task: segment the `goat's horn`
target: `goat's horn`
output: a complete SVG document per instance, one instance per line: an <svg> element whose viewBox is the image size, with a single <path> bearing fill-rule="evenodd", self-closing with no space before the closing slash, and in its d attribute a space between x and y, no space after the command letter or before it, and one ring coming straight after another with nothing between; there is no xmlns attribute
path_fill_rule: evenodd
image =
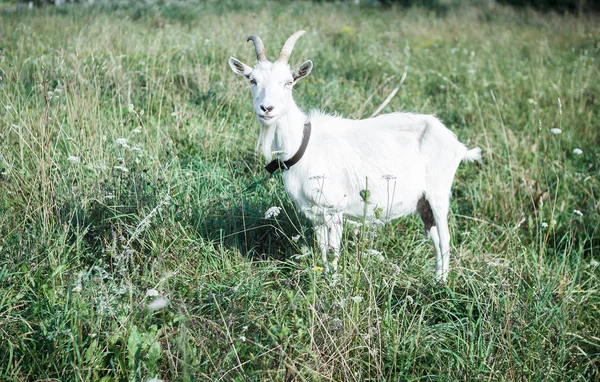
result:
<svg viewBox="0 0 600 382"><path fill-rule="evenodd" d="M253 41L255 48L257 56L257 60L261 62L263 61L267 61L266 52L264 45L260 37L253 35L252 35L247 38L247 41Z"/></svg>
<svg viewBox="0 0 600 382"><path fill-rule="evenodd" d="M288 38L283 47L280 53L280 55L277 61L280 62L284 63L288 63L292 51L294 47L296 42L305 32L304 30L301 30L296 32Z"/></svg>

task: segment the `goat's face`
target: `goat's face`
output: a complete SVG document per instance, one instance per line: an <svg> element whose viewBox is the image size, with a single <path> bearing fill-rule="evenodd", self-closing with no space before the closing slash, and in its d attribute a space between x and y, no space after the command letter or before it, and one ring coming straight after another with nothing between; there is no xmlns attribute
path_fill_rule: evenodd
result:
<svg viewBox="0 0 600 382"><path fill-rule="evenodd" d="M292 98L292 88L300 79L308 75L312 69L313 63L308 60L292 71L288 63L289 56L298 37L305 32L301 31L291 36L283 47L279 59L273 63L267 60L262 40L255 36L251 36L247 39L254 41L256 48L258 61L254 69L231 56L228 62L234 73L245 76L249 82L253 97L253 107L260 122L266 125L272 125L282 116L286 114L288 106Z"/></svg>

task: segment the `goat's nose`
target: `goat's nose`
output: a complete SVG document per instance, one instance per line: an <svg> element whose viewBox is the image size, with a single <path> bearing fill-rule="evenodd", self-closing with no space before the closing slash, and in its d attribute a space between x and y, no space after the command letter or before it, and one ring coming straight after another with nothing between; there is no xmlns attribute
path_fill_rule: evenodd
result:
<svg viewBox="0 0 600 382"><path fill-rule="evenodd" d="M274 106L267 106L265 107L264 105L260 105L261 110L264 112L271 112L274 108Z"/></svg>

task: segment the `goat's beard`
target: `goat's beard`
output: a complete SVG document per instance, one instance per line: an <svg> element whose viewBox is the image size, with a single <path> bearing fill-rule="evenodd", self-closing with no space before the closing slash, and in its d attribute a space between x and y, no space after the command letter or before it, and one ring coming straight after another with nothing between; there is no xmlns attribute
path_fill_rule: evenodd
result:
<svg viewBox="0 0 600 382"><path fill-rule="evenodd" d="M272 159L272 147L275 135L276 125L267 125L261 124L259 137L256 146L256 150L258 151L260 150L268 162Z"/></svg>

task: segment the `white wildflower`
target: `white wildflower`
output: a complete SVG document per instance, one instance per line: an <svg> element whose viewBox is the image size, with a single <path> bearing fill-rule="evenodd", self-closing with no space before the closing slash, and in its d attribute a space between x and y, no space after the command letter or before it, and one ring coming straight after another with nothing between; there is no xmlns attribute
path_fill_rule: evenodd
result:
<svg viewBox="0 0 600 382"><path fill-rule="evenodd" d="M554 135L558 135L562 134L562 130L558 128L552 128L551 130L550 128L550 133Z"/></svg>
<svg viewBox="0 0 600 382"><path fill-rule="evenodd" d="M297 242L301 237L301 235L299 234L297 235L295 235L290 238L295 242Z"/></svg>
<svg viewBox="0 0 600 382"><path fill-rule="evenodd" d="M546 228L548 228L548 223L544 222L542 222L541 225L541 227L545 229Z"/></svg>
<svg viewBox="0 0 600 382"><path fill-rule="evenodd" d="M97 163L95 164L89 164L87 167L90 169L103 171L108 170L108 166L106 164L102 163Z"/></svg>
<svg viewBox="0 0 600 382"><path fill-rule="evenodd" d="M358 304L359 303L363 300L363 297L361 296L352 296L354 297L350 297L350 298L353 302Z"/></svg>
<svg viewBox="0 0 600 382"><path fill-rule="evenodd" d="M126 293L127 292L127 288L124 286L122 286L114 290L114 294L117 295L122 295Z"/></svg>
<svg viewBox="0 0 600 382"><path fill-rule="evenodd" d="M537 105L537 103L534 99L530 98L529 99L528 97L527 102L533 105Z"/></svg>
<svg viewBox="0 0 600 382"><path fill-rule="evenodd" d="M22 129L21 128L21 126L15 124L11 124L11 127L16 130Z"/></svg>
<svg viewBox="0 0 600 382"><path fill-rule="evenodd" d="M378 229L384 226L385 224L382 220L378 219L376 219L372 221L371 224L374 229Z"/></svg>
<svg viewBox="0 0 600 382"><path fill-rule="evenodd" d="M114 166L113 169L121 171L124 173L128 173L129 171L126 167L122 166Z"/></svg>
<svg viewBox="0 0 600 382"><path fill-rule="evenodd" d="M115 144L120 147L122 147L128 149L130 148L129 143L128 145L128 140L125 138L119 138L115 140Z"/></svg>
<svg viewBox="0 0 600 382"><path fill-rule="evenodd" d="M369 256L374 258L378 261L384 261L384 257L381 252L378 251L374 249L367 249L364 253L364 255Z"/></svg>
<svg viewBox="0 0 600 382"><path fill-rule="evenodd" d="M281 212L281 207L276 206L272 206L274 207L271 207L265 212L264 217L266 219L277 217Z"/></svg>
<svg viewBox="0 0 600 382"><path fill-rule="evenodd" d="M153 311L157 310L161 310L165 308L168 304L168 300L163 298L161 298L159 297L154 300L147 306L149 310L153 310Z"/></svg>
<svg viewBox="0 0 600 382"><path fill-rule="evenodd" d="M580 210L576 209L572 211L574 212L574 213L579 216L583 216L583 214Z"/></svg>
<svg viewBox="0 0 600 382"><path fill-rule="evenodd" d="M589 264L590 267L594 267L594 268L599 266L600 264L597 260L591 260Z"/></svg>
<svg viewBox="0 0 600 382"><path fill-rule="evenodd" d="M139 127L137 127L131 132L134 133L140 133L142 132L141 127L137 126Z"/></svg>
<svg viewBox="0 0 600 382"><path fill-rule="evenodd" d="M149 378L144 382L163 382L165 381L157 377L151 377L153 378Z"/></svg>
<svg viewBox="0 0 600 382"><path fill-rule="evenodd" d="M135 108L134 110L134 106L133 104L129 104L128 107L129 112L134 112Z"/></svg>
<svg viewBox="0 0 600 382"><path fill-rule="evenodd" d="M578 148L574 148L572 152L574 153L572 154L578 155L582 155L583 153L583 151L582 150Z"/></svg>
<svg viewBox="0 0 600 382"><path fill-rule="evenodd" d="M70 156L66 159L70 162L76 164L80 163L81 161L80 157L76 156Z"/></svg>
<svg viewBox="0 0 600 382"><path fill-rule="evenodd" d="M107 194L109 195L105 195L104 198L107 199L114 199L116 196L113 194Z"/></svg>
<svg viewBox="0 0 600 382"><path fill-rule="evenodd" d="M239 338L242 342L246 342L247 338L243 335L242 334Z"/></svg>
<svg viewBox="0 0 600 382"><path fill-rule="evenodd" d="M244 331L248 330L248 325L244 325L242 328L243 332Z"/></svg>
<svg viewBox="0 0 600 382"><path fill-rule="evenodd" d="M294 259L298 259L303 258L311 254L312 252L312 250L306 246L304 245L303 245L300 250L301 250L301 254L297 254L291 257Z"/></svg>
<svg viewBox="0 0 600 382"><path fill-rule="evenodd" d="M149 297L155 297L159 296L159 292L155 289L153 288L146 290L146 296Z"/></svg>

